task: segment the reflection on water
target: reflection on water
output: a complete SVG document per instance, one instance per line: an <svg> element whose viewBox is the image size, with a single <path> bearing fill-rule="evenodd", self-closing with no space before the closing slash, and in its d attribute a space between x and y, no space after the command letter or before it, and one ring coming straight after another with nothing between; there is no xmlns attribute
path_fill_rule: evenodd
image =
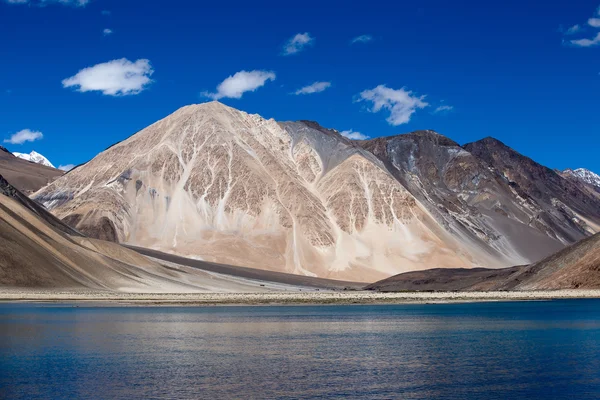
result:
<svg viewBox="0 0 600 400"><path fill-rule="evenodd" d="M0 305L0 399L22 399L197 398L433 398L600 398L600 300L571 300L570 301L388 306L242 307L166 308L117 307L113 308L29 305Z"/></svg>

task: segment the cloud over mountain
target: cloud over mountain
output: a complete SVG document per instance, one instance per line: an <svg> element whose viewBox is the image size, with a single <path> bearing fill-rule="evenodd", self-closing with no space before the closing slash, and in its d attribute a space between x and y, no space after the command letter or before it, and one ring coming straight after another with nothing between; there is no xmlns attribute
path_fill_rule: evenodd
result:
<svg viewBox="0 0 600 400"><path fill-rule="evenodd" d="M373 89L364 91L359 94L360 98L356 101L363 101L372 102L372 107L368 110L374 113L378 112L384 109L388 110L390 114L387 120L389 124L396 126L410 122L411 116L419 109L427 108L430 104L424 101L426 96L415 96L412 91L409 91L404 88L398 89L389 88L385 85L379 85Z"/></svg>
<svg viewBox="0 0 600 400"><path fill-rule="evenodd" d="M39 140L43 138L42 132L37 131L33 131L29 129L24 129L12 135L9 139L5 139L3 143L8 143L18 145L22 144L26 142L33 142Z"/></svg>
<svg viewBox="0 0 600 400"><path fill-rule="evenodd" d="M297 90L297 91L293 93L296 95L301 95L317 93L321 92L325 90L331 86L331 82L314 82L313 84L309 85Z"/></svg>
<svg viewBox="0 0 600 400"><path fill-rule="evenodd" d="M63 171L67 172L73 169L76 166L73 164L68 164L64 165L61 165L57 168Z"/></svg>
<svg viewBox="0 0 600 400"><path fill-rule="evenodd" d="M152 81L150 78L154 71L151 66L150 61L146 59L140 59L134 62L123 58L99 64L80 70L77 74L62 81L63 87L68 88L75 87L78 92L99 91L105 95L114 96L134 95L143 91Z"/></svg>
<svg viewBox="0 0 600 400"><path fill-rule="evenodd" d="M339 132L341 135L349 139L354 140L366 140L370 138L369 136L365 135L360 132L356 132L352 130L348 130L340 132Z"/></svg>
<svg viewBox="0 0 600 400"><path fill-rule="evenodd" d="M203 92L202 95L216 100L223 98L231 98L240 99L244 93L249 91L252 92L265 85L266 82L275 80L276 76L274 72L261 70L246 71L242 70L227 78L217 86L217 90L215 93Z"/></svg>

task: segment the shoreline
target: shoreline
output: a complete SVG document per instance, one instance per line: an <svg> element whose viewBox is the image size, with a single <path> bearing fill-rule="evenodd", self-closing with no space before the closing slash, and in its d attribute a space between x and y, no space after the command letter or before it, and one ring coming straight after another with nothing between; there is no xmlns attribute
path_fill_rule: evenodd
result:
<svg viewBox="0 0 600 400"><path fill-rule="evenodd" d="M570 299L600 299L600 290L511 291L507 292L401 292L391 293L364 291L330 291L285 293L284 292L248 293L137 293L54 291L0 290L0 304L29 303L63 304L82 303L89 305L114 306L177 306L260 305L352 305L434 304L480 302L557 300Z"/></svg>

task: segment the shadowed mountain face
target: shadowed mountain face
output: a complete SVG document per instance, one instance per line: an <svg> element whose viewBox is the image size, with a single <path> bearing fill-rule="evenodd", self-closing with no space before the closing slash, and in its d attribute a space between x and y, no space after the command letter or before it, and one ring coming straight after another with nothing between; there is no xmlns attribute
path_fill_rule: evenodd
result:
<svg viewBox="0 0 600 400"><path fill-rule="evenodd" d="M476 142L465 145L465 149L486 162L502 174L515 188L521 197L529 200L537 206L535 219L532 223L540 230L545 231L548 235L553 236L566 243L570 243L581 239L594 232L599 231L600 211L600 199L592 195L570 180L564 178L554 171L537 163L513 150L496 139L487 138Z"/></svg>
<svg viewBox="0 0 600 400"><path fill-rule="evenodd" d="M526 263L542 258L587 233L576 226L568 237L564 239L563 228L554 230L539 220L539 214L543 211L535 199L528 195L485 160L460 147L457 143L432 131L419 131L408 134L359 142L363 147L379 157L395 177L455 236L491 254L498 263L485 266L513 265ZM572 222L563 222L568 226Z"/></svg>
<svg viewBox="0 0 600 400"><path fill-rule="evenodd" d="M33 193L49 183L58 177L64 175L63 171L16 157L5 148L0 145L0 173L5 179L16 187L20 191L26 194Z"/></svg>
<svg viewBox="0 0 600 400"><path fill-rule="evenodd" d="M33 195L56 215L88 235L215 262L307 275L358 281L372 281L405 271L434 267L457 268L480 266L498 267L533 262L597 228L593 213L589 212L589 225L563 228L572 235L558 234L553 227L534 223L540 211L535 201L525 196L491 164L435 132L427 131L357 143L311 121L277 123L214 102L185 107L105 151ZM579 207L575 213L590 211Z"/></svg>
<svg viewBox="0 0 600 400"><path fill-rule="evenodd" d="M563 171L556 171L560 176L570 181L575 185L582 191L587 193L593 197L600 199L600 176L588 170L582 169L573 170L571 169L567 169Z"/></svg>
<svg viewBox="0 0 600 400"><path fill-rule="evenodd" d="M512 290L544 290L567 289L600 289L600 234L596 234L564 249L534 264L494 270L481 268L471 269L436 269L404 273L367 286L366 289L392 292L397 291L434 291L463 290L467 291Z"/></svg>

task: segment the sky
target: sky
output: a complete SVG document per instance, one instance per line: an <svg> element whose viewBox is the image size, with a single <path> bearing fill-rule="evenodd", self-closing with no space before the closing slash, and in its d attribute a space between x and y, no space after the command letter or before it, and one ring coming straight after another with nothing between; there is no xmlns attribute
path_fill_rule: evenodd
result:
<svg viewBox="0 0 600 400"><path fill-rule="evenodd" d="M301 2L253 1L200 2L193 0L0 0L0 144L15 152L39 151L57 166L67 167L88 161L104 149L186 105L215 100L244 111L280 121L309 119L358 139L393 135L430 128L463 144L491 136L550 168L587 168L600 174L600 1L530 2L507 0L502 2L422 0L354 2L305 0Z"/></svg>

